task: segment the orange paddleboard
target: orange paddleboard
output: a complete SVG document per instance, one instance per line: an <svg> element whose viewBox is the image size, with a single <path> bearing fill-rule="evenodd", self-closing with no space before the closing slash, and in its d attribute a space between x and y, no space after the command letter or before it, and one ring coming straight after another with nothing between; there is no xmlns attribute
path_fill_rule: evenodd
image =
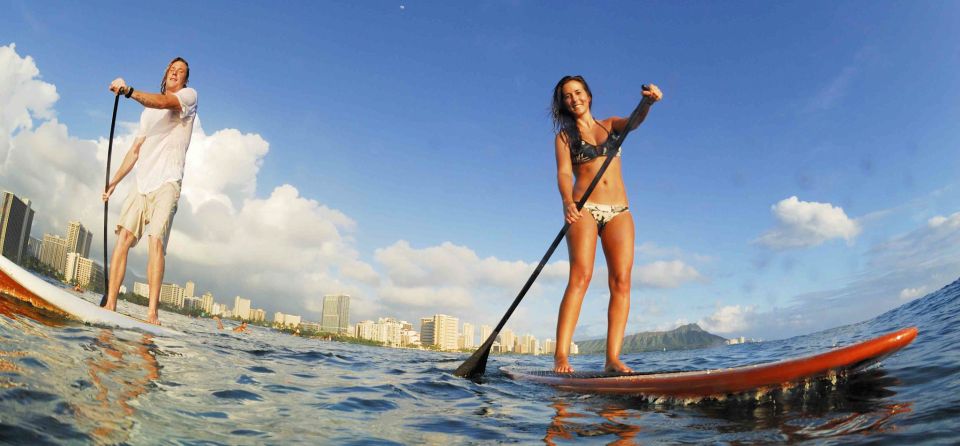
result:
<svg viewBox="0 0 960 446"><path fill-rule="evenodd" d="M500 369L513 379L536 382L554 386L562 390L589 393L631 394L685 398L729 395L754 390L788 385L810 379L825 377L842 372L854 372L876 364L884 358L904 347L916 338L918 331L916 327L910 327L875 338L815 355L780 361L732 368L681 372L620 374L604 372L591 372L557 373L550 371L536 371L505 367Z"/></svg>

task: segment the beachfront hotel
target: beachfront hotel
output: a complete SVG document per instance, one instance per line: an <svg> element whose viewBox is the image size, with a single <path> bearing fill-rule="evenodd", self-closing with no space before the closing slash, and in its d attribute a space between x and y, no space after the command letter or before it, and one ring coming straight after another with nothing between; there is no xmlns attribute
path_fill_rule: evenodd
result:
<svg viewBox="0 0 960 446"><path fill-rule="evenodd" d="M23 254L27 249L34 213L29 199L22 199L10 192L4 191L0 197L0 236L0 253L12 261L19 264L24 260Z"/></svg>

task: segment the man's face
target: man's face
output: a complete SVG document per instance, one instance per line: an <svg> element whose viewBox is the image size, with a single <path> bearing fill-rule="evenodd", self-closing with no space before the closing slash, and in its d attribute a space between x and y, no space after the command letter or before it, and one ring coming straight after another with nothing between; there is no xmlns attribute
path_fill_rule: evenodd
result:
<svg viewBox="0 0 960 446"><path fill-rule="evenodd" d="M183 61L177 61L170 65L165 76L166 90L169 92L175 92L181 89L186 84L187 66Z"/></svg>

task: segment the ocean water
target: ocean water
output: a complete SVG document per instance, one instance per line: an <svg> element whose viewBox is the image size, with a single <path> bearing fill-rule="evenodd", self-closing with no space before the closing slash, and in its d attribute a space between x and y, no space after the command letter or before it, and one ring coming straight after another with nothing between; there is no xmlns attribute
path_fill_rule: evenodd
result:
<svg viewBox="0 0 960 446"><path fill-rule="evenodd" d="M549 387L510 380L497 370L499 366L551 367L551 357L492 356L485 377L479 384L450 374L468 355L370 347L298 338L254 326L248 335L217 330L214 321L163 313L164 323L189 334L183 339L156 338L134 332L93 327L49 316L8 298L0 299L0 444L474 444L499 443L594 444L759 444L782 443L821 444L959 444L960 434L960 281L866 322L785 340L681 352L660 352L629 355L624 359L637 371L688 370L736 366L813 353L916 324L921 332L913 343L872 370L836 383L798 391L699 401L653 401L640 397L588 395L562 392ZM576 358L574 365L582 370L601 368L602 356ZM121 311L142 316L145 308L121 302Z"/></svg>

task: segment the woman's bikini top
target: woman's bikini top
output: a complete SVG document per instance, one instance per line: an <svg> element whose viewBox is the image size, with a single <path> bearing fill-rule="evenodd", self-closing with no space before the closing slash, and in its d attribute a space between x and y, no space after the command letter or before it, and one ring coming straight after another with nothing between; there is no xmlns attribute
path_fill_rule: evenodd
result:
<svg viewBox="0 0 960 446"><path fill-rule="evenodd" d="M598 146L585 142L581 137L579 141L570 145L570 150L571 160L573 164L582 164L593 160L601 156L606 156L614 151L618 157L620 153L616 144L619 139L619 133L615 132L611 132L601 125L608 134L607 138L603 143Z"/></svg>

